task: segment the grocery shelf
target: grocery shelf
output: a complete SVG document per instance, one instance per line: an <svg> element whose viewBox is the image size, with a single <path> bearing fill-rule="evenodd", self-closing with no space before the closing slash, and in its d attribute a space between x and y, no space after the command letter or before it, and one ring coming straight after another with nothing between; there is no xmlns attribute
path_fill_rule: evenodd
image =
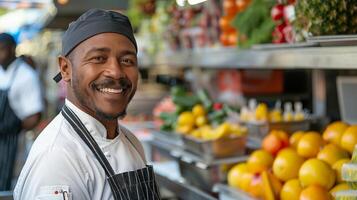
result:
<svg viewBox="0 0 357 200"><path fill-rule="evenodd" d="M357 69L357 46L341 46L319 47L312 43L301 43L303 44L285 45L259 45L252 48L244 50L235 48L213 48L186 50L175 52L170 52L160 53L156 56L147 56L143 55L139 56L139 66L144 67L166 65L173 67L191 67L214 68L227 68L250 69Z"/></svg>

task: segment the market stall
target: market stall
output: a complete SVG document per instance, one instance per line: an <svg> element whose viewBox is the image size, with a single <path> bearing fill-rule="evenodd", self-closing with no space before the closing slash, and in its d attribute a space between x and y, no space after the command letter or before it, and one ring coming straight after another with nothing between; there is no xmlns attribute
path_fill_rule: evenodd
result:
<svg viewBox="0 0 357 200"><path fill-rule="evenodd" d="M155 1L155 12L145 7L145 1L129 6L129 13L146 22L138 25L138 36L144 40L139 57L142 70L166 75L183 79L185 84L175 84L169 81L162 82L172 92L153 109L154 125L149 131L153 136L148 145L151 149L151 157L157 168L162 186L172 191L179 199L331 199L354 198L354 147L357 142L356 119L353 103L356 99L356 59L355 12L355 2L351 1L266 1L224 0L202 2L194 5L189 1L165 2ZM144 11L139 15L135 15L134 8ZM172 173L160 173L166 169ZM198 196L184 196L194 193ZM154 1L147 1L151 6Z"/></svg>

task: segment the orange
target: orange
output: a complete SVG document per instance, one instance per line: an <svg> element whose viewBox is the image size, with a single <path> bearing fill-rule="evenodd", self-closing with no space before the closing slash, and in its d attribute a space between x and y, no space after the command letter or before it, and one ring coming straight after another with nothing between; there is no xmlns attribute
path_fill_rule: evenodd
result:
<svg viewBox="0 0 357 200"><path fill-rule="evenodd" d="M206 112L204 108L201 104L199 104L195 105L192 109L192 112L195 117L204 116L206 115Z"/></svg>
<svg viewBox="0 0 357 200"><path fill-rule="evenodd" d="M324 161L314 158L313 158L304 162L299 171L299 179L301 183L302 186L305 187L312 185L319 185L326 188L327 189L329 189L334 185L336 176L334 170Z"/></svg>
<svg viewBox="0 0 357 200"><path fill-rule="evenodd" d="M298 179L291 179L284 184L280 193L280 200L299 200L299 197L302 190L302 188Z"/></svg>
<svg viewBox="0 0 357 200"><path fill-rule="evenodd" d="M300 194L300 200L331 200L333 199L329 192L324 188L318 185L310 185L310 186L302 190Z"/></svg>
<svg viewBox="0 0 357 200"><path fill-rule="evenodd" d="M262 144L262 148L270 153L275 156L280 150L288 146L289 144L289 140L288 135L286 132L282 131L273 130L263 139Z"/></svg>
<svg viewBox="0 0 357 200"><path fill-rule="evenodd" d="M311 132L308 132L303 135L298 143L297 147L297 151L299 155L303 157L308 158L316 157L316 156L320 150L320 149L323 145L323 140L320 134L316 132Z"/></svg>
<svg viewBox="0 0 357 200"><path fill-rule="evenodd" d="M304 159L300 156L299 156L295 150L290 148L286 148L286 149L281 150L274 161L273 166L273 172L279 179L283 181L287 181L298 177L299 170L304 161Z"/></svg>
<svg viewBox="0 0 357 200"><path fill-rule="evenodd" d="M323 139L328 142L331 142L337 145L341 144L340 143L340 140L343 133L348 127L348 124L345 123L340 121L335 121L337 122L334 122L329 125L328 125L323 134Z"/></svg>
<svg viewBox="0 0 357 200"><path fill-rule="evenodd" d="M349 190L350 188L348 184L346 183L341 183L335 186L330 190L330 195L331 193L334 197L334 193L338 192L339 191L345 190Z"/></svg>
<svg viewBox="0 0 357 200"><path fill-rule="evenodd" d="M249 171L252 173L259 173L270 168L272 166L273 160L274 160L272 155L268 152L264 150L257 150L253 152L248 159L247 163Z"/></svg>
<svg viewBox="0 0 357 200"><path fill-rule="evenodd" d="M244 191L248 192L250 185L254 175L253 174L248 172L243 172L245 173L242 173L240 178L239 179L239 187Z"/></svg>
<svg viewBox="0 0 357 200"><path fill-rule="evenodd" d="M245 163L241 163L236 165L229 170L227 178L228 180L228 185L232 187L238 188L242 188L240 186L240 179L243 173L247 172L248 170L247 164Z"/></svg>
<svg viewBox="0 0 357 200"><path fill-rule="evenodd" d="M357 143L357 125L352 125L354 126L350 126L343 134L340 141L340 146L344 149L348 151L352 154L354 147Z"/></svg>
<svg viewBox="0 0 357 200"><path fill-rule="evenodd" d="M227 16L235 16L235 15L237 12L237 8L234 0L224 0L223 3L223 10Z"/></svg>
<svg viewBox="0 0 357 200"><path fill-rule="evenodd" d="M317 158L327 162L328 163L332 166L335 162L341 159L345 158L349 158L349 153L336 145L331 143L327 145L318 153Z"/></svg>
<svg viewBox="0 0 357 200"><path fill-rule="evenodd" d="M247 5L248 7L250 1L246 0L236 0L236 3L237 11L240 12L247 8Z"/></svg>
<svg viewBox="0 0 357 200"><path fill-rule="evenodd" d="M339 183L343 182L342 178L341 171L343 164L347 163L351 160L347 159L341 159L339 160L333 164L332 168L335 170L337 179L337 181L336 179L337 183Z"/></svg>
<svg viewBox="0 0 357 200"><path fill-rule="evenodd" d="M263 187L263 183L262 178L260 174L254 174L248 189L248 193L252 195L254 197L258 198L263 197L264 191Z"/></svg>
<svg viewBox="0 0 357 200"><path fill-rule="evenodd" d="M291 136L289 140L290 146L296 149L297 147L297 145L300 140L304 134L304 132L302 131L296 131L298 132L294 132Z"/></svg>

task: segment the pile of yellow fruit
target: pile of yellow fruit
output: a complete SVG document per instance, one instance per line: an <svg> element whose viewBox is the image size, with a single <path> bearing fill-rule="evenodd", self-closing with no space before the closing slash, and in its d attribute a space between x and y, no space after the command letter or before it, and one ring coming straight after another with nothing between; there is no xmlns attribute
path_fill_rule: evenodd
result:
<svg viewBox="0 0 357 200"><path fill-rule="evenodd" d="M314 131L304 132L300 131L292 134L289 140L289 145L281 149L275 154L271 153L274 149L266 145L261 149L254 151L245 163L240 163L231 168L228 174L228 184L231 186L249 193L254 197L269 200L273 199L290 200L326 200L333 199L334 194L338 191L349 189L349 186L341 179L341 169L343 164L350 162L354 147L357 143L357 125L351 125L341 122L334 122L327 127L322 135ZM273 136L266 136L268 141L272 141ZM276 131L269 134L276 135Z"/></svg>
<svg viewBox="0 0 357 200"><path fill-rule="evenodd" d="M176 132L181 134L188 135L192 136L199 139L208 140L214 140L222 138L234 137L238 136L247 135L247 128L240 126L236 124L225 122L221 124L216 127L212 127L209 123L207 118L207 114L204 108L201 104L196 104L192 109L192 111L186 111L181 113L178 117L176 128Z"/></svg>

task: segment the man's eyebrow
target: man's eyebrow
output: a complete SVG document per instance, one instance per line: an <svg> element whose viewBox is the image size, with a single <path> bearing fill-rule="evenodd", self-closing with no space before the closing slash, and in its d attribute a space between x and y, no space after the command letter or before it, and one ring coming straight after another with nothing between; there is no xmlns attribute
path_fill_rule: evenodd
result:
<svg viewBox="0 0 357 200"><path fill-rule="evenodd" d="M119 53L122 55L130 55L137 56L137 53L135 51L129 50L125 50Z"/></svg>
<svg viewBox="0 0 357 200"><path fill-rule="evenodd" d="M86 52L84 58L88 58L86 57L93 53L96 52L109 52L111 51L110 48L104 47L94 47L92 48Z"/></svg>

